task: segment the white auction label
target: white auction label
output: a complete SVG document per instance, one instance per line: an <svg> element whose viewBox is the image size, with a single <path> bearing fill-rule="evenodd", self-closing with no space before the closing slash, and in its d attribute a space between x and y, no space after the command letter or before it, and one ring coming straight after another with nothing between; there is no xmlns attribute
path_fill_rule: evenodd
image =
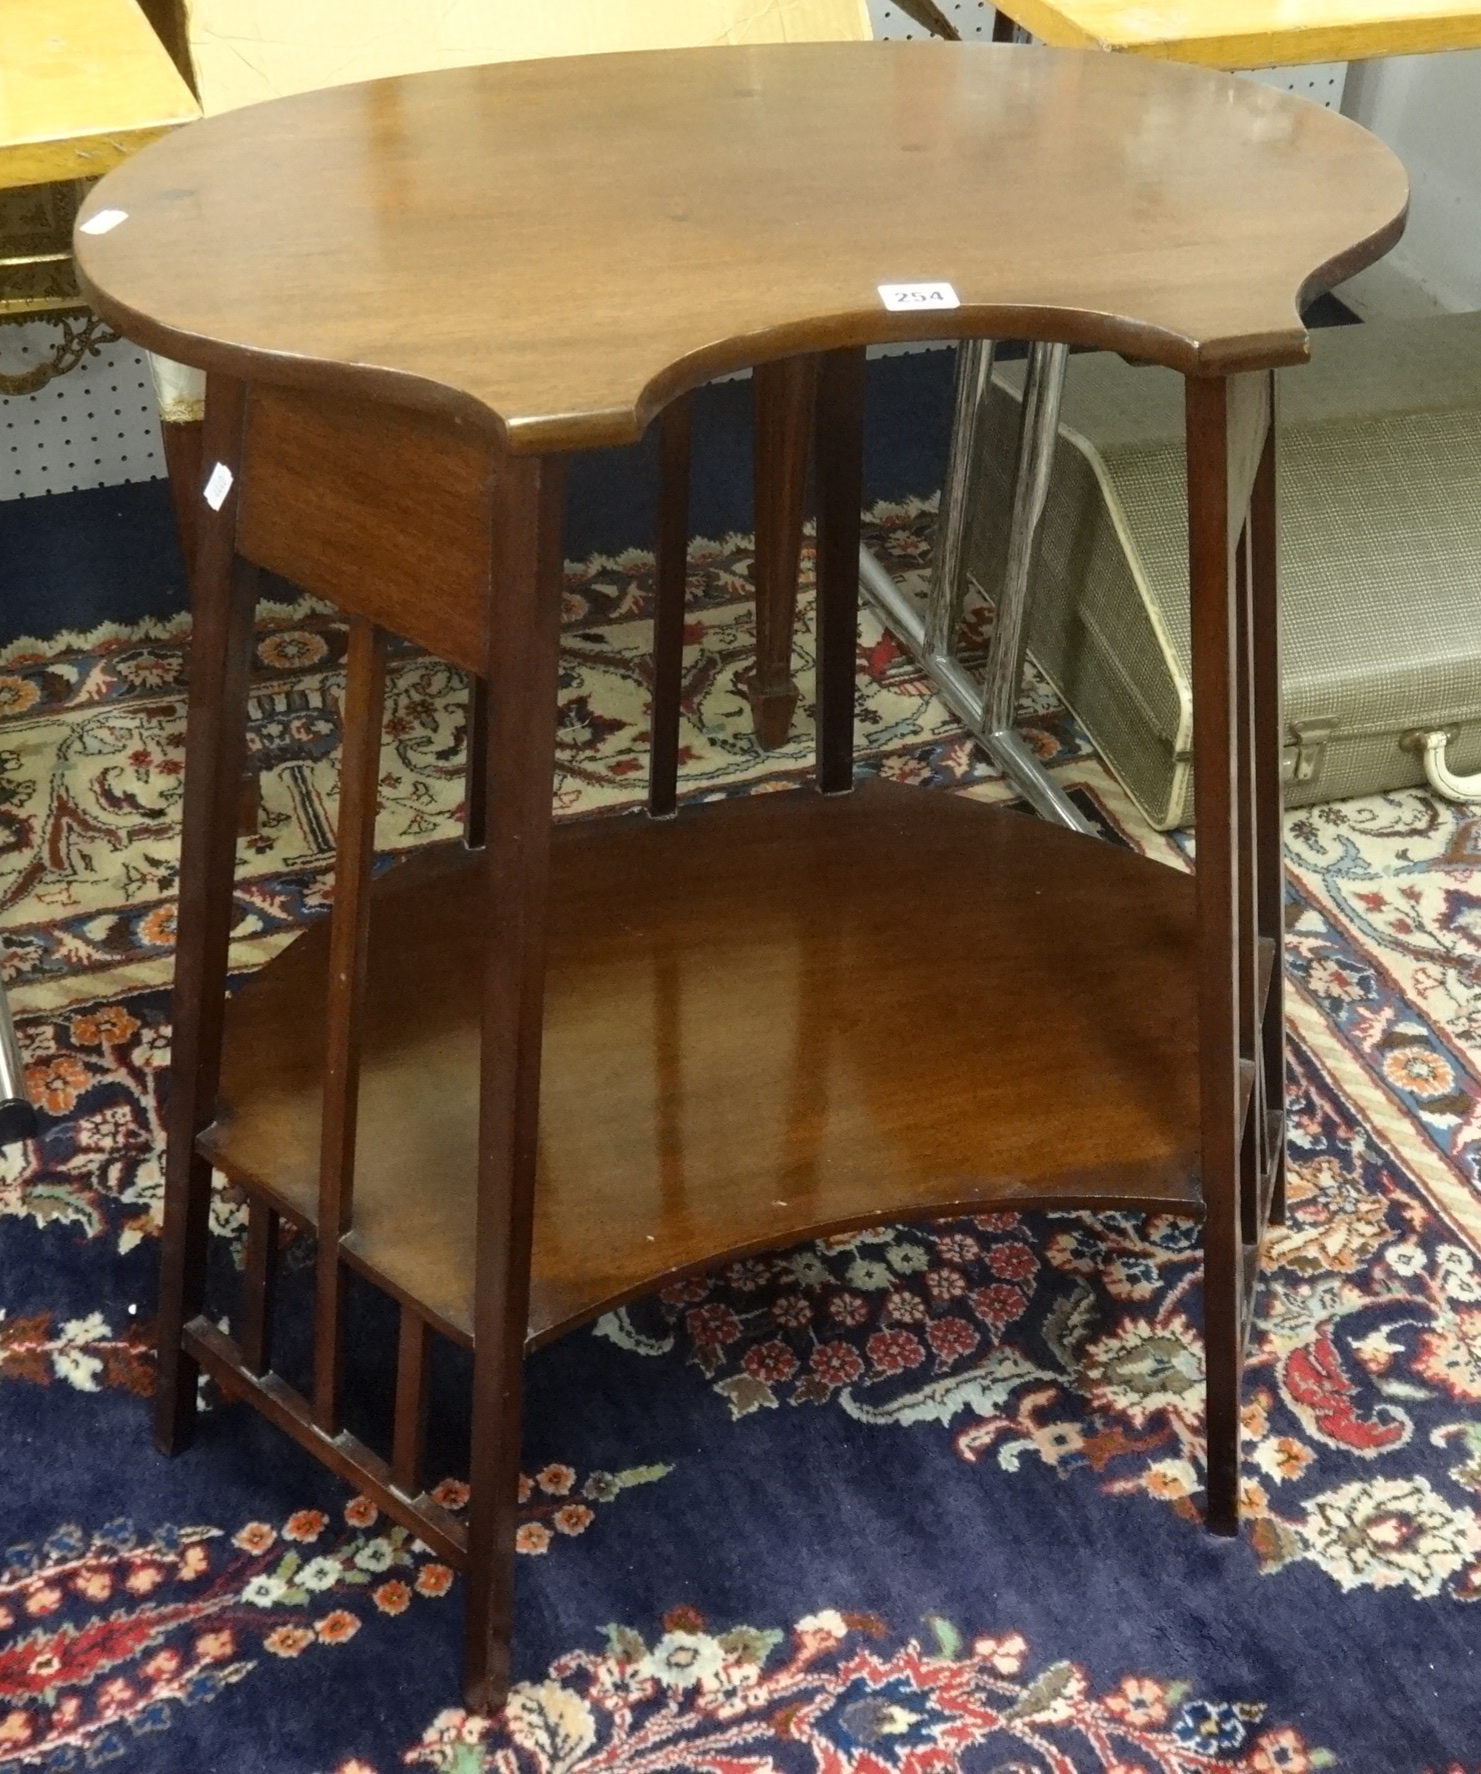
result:
<svg viewBox="0 0 1481 1774"><path fill-rule="evenodd" d="M233 474L224 463L217 462L205 484L202 496L214 512L220 510L233 484Z"/></svg>
<svg viewBox="0 0 1481 1774"><path fill-rule="evenodd" d="M79 224L79 231L89 235L99 235L107 233L126 220L128 212L111 208L101 210L84 222Z"/></svg>
<svg viewBox="0 0 1481 1774"><path fill-rule="evenodd" d="M877 289L887 311L902 312L957 309L960 305L958 295L949 281L880 284Z"/></svg>

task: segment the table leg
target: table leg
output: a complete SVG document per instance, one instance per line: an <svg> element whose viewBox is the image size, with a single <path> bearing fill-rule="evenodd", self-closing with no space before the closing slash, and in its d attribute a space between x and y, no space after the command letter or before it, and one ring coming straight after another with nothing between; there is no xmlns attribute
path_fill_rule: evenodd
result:
<svg viewBox="0 0 1481 1774"><path fill-rule="evenodd" d="M756 600L756 661L747 685L757 742L765 750L775 750L787 743L798 696L791 665L802 535L804 493L819 361L814 353L758 365L753 372L755 443L755 549L753 571Z"/></svg>
<svg viewBox="0 0 1481 1774"><path fill-rule="evenodd" d="M1187 379L1187 452L1195 794L1201 1165L1204 1206L1204 1320L1207 1372L1207 1519L1211 1530L1232 1535L1239 1527L1241 1373L1253 1303L1267 1202L1264 1178L1251 1158L1264 1145L1260 978L1260 836L1279 815L1268 806L1270 765L1263 751L1279 754L1256 715L1269 707L1272 649L1254 634L1273 614L1273 581L1263 584L1264 602L1256 611L1246 535L1250 495L1269 456L1270 376ZM1277 975L1281 950L1277 931L1269 953Z"/></svg>
<svg viewBox="0 0 1481 1774"><path fill-rule="evenodd" d="M181 1330L203 1309L212 1168L196 1151L197 1137L214 1113L219 1075L233 899L238 800L246 755L247 699L259 574L235 553L236 518L241 479L246 384L214 375L209 386L204 450L210 463L221 463L234 478L219 510L201 512L191 650L175 981L172 1014L171 1094L168 1117L155 1420L156 1439L164 1452L175 1452L189 1440L195 1418L197 1363L182 1349Z"/></svg>
<svg viewBox="0 0 1481 1774"><path fill-rule="evenodd" d="M342 1325L345 1271L339 1246L351 1228L360 1089L361 1034L367 978L371 883L383 733L387 632L363 617L351 617L341 715L341 761L332 911L330 916L326 1037L320 1146L315 1295L313 1404L315 1424L327 1438L341 1431Z"/></svg>
<svg viewBox="0 0 1481 1774"><path fill-rule="evenodd" d="M485 850L490 933L484 983L474 1315L475 1342L466 1629L466 1670L468 1703L480 1711L497 1711L507 1691L513 1610L523 1366L528 1310L543 1016L546 908L556 731L562 573L561 523L562 461L558 458L510 458L496 470L494 553L486 677L490 693Z"/></svg>

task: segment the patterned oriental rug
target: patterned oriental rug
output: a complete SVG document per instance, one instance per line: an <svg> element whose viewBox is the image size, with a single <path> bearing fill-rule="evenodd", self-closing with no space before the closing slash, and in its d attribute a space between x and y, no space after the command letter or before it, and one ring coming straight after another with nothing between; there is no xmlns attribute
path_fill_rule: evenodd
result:
<svg viewBox="0 0 1481 1774"><path fill-rule="evenodd" d="M0 1445L6 1551L0 1557L0 1769L137 1769L143 1774L581 1774L692 1770L713 1774L1208 1774L1212 1771L1477 1774L1481 1755L1481 821L1416 791L1316 809L1291 818L1291 1225L1272 1239L1247 1384L1245 1538L1220 1542L1202 1531L1200 1260L1190 1227L1168 1218L1013 1213L865 1232L737 1263L607 1317L530 1360L514 1699L494 1721L459 1709L459 1580L247 1409L214 1397L194 1449L171 1463L152 1450L147 1419L182 743L183 629L149 625L9 647L0 661L5 956L45 1137L0 1157ZM251 738L265 810L240 864L235 960L254 967L326 904L343 631L322 609L270 610L261 629ZM639 807L645 785L651 559L637 554L571 569L560 747L562 815L619 814ZM752 652L746 540L734 538L692 554L683 782L691 795L730 795L805 780L809 635L798 640L805 704L788 750L759 756L737 680ZM463 683L449 668L407 651L393 661L379 842L396 853L453 832L461 789ZM877 769L928 790L1003 800L1004 791L888 636L866 618L860 634L860 733ZM1185 867L1178 844L1149 832L1042 686L1025 711L1037 746L1113 837ZM442 1499L461 1506L457 1352L444 1350L436 1409ZM903 574L925 566L930 514L910 505L875 511L874 534ZM241 1203L223 1191L215 1209L223 1288L243 1232ZM368 1375L389 1331L373 1297L359 1302ZM360 1377L357 1409L384 1417L384 1387ZM309 1277L302 1239L288 1251L289 1293Z"/></svg>

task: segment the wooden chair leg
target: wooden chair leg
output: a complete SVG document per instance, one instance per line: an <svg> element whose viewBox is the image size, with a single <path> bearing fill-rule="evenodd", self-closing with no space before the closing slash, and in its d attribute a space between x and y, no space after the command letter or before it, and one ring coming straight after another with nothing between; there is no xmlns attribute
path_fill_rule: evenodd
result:
<svg viewBox="0 0 1481 1774"><path fill-rule="evenodd" d="M484 990L474 1317L475 1342L467 1594L466 1678L469 1704L484 1712L498 1709L507 1693L512 1622L524 1348L527 1328L543 1014L545 921L554 766L560 625L561 459L513 458L501 464L495 489L494 583L499 593L490 610L486 873L490 931Z"/></svg>
<svg viewBox="0 0 1481 1774"><path fill-rule="evenodd" d="M233 897L238 801L246 754L246 715L258 573L235 555L235 536L246 390L242 382L212 376L208 390L205 453L232 473L233 484L218 512L202 512L192 635L172 1041L171 1092L168 1120L155 1421L156 1440L165 1452L175 1452L189 1440L195 1417L197 1363L182 1349L181 1332L203 1306L211 1181L210 1166L195 1153L196 1138L214 1113L219 1074Z"/></svg>
<svg viewBox="0 0 1481 1774"><path fill-rule="evenodd" d="M846 793L852 788L857 659L858 562L861 528L865 351L851 348L825 354L818 382L816 433L817 519L817 781L822 794Z"/></svg>
<svg viewBox="0 0 1481 1774"><path fill-rule="evenodd" d="M787 743L798 696L791 669L801 548L806 470L819 360L813 353L760 365L753 372L755 440L755 551L753 573L756 601L756 661L747 686L757 740L764 750L775 750Z"/></svg>
<svg viewBox="0 0 1481 1774"><path fill-rule="evenodd" d="M660 418L661 476L652 664L653 686L650 714L650 757L648 814L655 819L668 819L676 813L678 756L682 691L683 638L688 558L692 413L692 398L685 394L669 406Z"/></svg>

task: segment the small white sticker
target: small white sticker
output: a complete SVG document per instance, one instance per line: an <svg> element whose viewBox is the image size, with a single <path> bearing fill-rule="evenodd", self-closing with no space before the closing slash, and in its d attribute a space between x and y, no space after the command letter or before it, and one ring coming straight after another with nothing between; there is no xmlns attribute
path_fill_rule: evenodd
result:
<svg viewBox="0 0 1481 1774"><path fill-rule="evenodd" d="M938 282L883 283L877 287L884 306L890 312L903 312L957 309L960 305L959 298L950 282Z"/></svg>
<svg viewBox="0 0 1481 1774"><path fill-rule="evenodd" d="M127 219L128 212L111 208L101 210L87 220L79 225L79 231L89 235L101 235L109 232Z"/></svg>
<svg viewBox="0 0 1481 1774"><path fill-rule="evenodd" d="M204 486L203 495L207 503L214 512L220 510L233 484L233 476L230 470L224 463L218 462L214 467Z"/></svg>

